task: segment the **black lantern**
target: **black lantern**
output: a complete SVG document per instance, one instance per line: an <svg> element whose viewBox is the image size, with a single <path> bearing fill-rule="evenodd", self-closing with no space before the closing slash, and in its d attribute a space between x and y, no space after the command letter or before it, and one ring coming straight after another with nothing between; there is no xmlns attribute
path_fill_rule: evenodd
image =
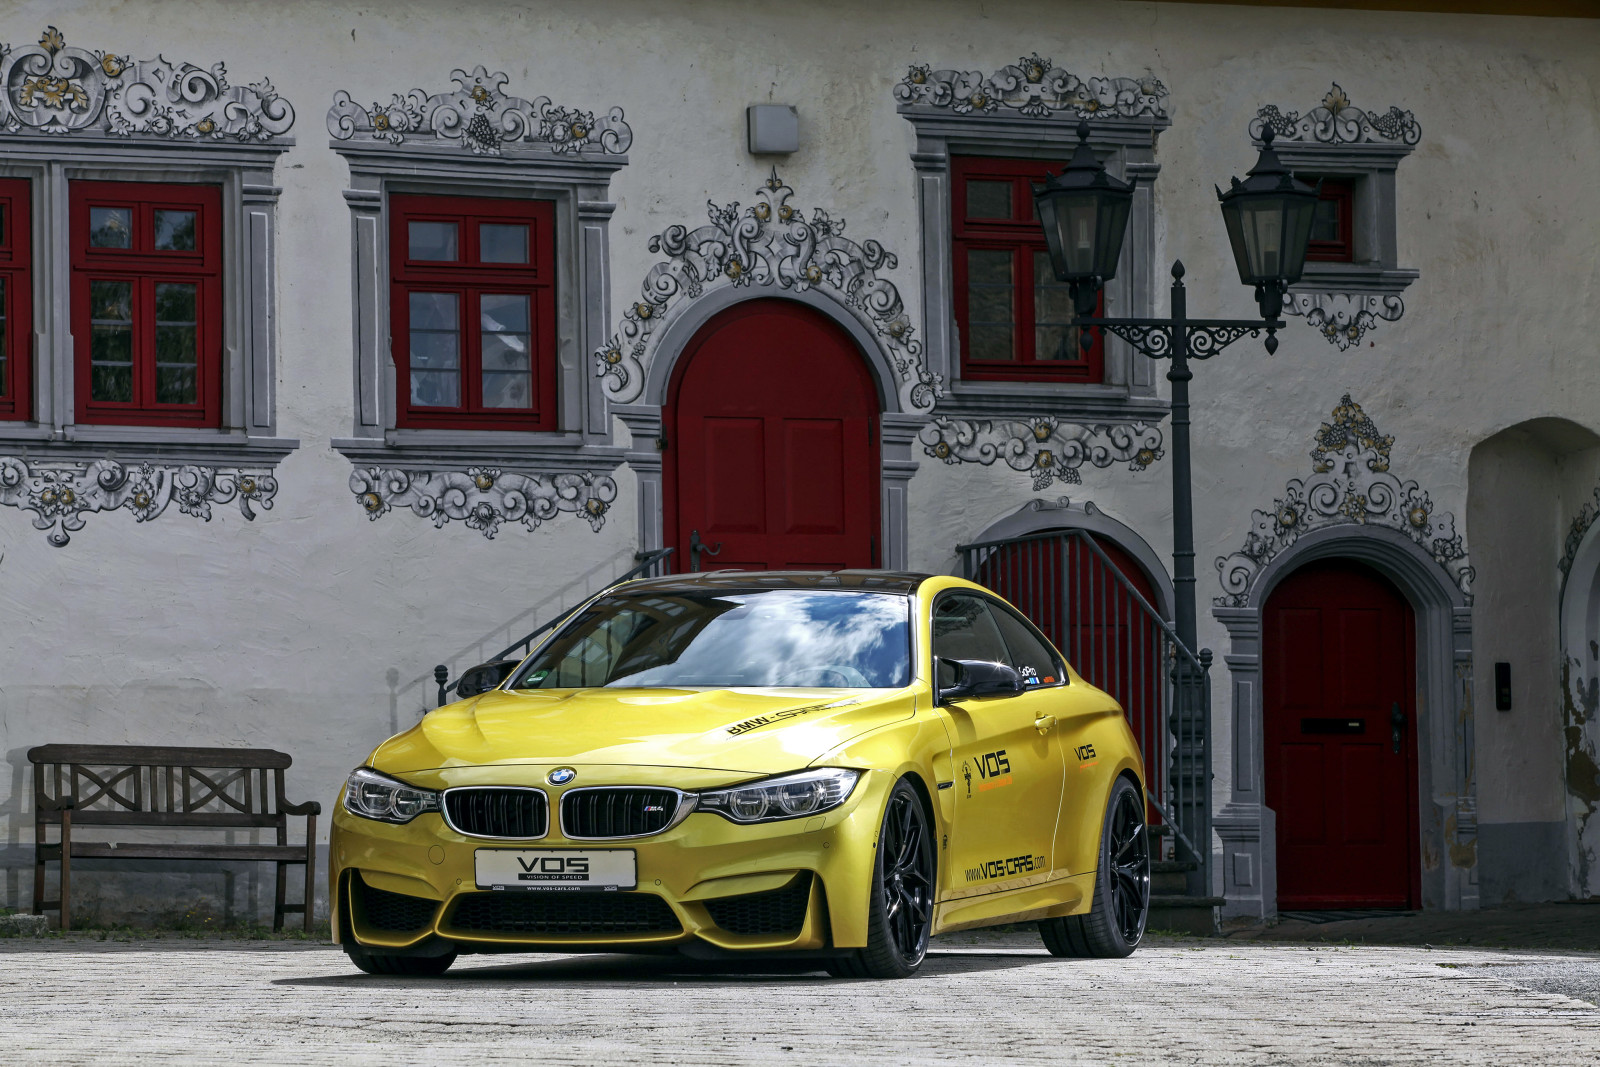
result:
<svg viewBox="0 0 1600 1067"><path fill-rule="evenodd" d="M1278 158L1272 147L1274 132L1268 124L1262 129L1262 149L1257 162L1243 182L1234 177L1230 191L1216 190L1242 283L1255 286L1262 318L1275 319L1281 314L1286 287L1301 279L1313 220L1320 194L1318 188L1297 180Z"/></svg>
<svg viewBox="0 0 1600 1067"><path fill-rule="evenodd" d="M1080 120L1077 129L1079 143L1070 162L1061 175L1049 176L1043 186L1035 187L1035 204L1042 223L1056 279L1070 284L1078 315L1093 313L1101 285L1115 276L1128 221L1134 186L1109 175L1088 143L1091 128L1086 120Z"/></svg>

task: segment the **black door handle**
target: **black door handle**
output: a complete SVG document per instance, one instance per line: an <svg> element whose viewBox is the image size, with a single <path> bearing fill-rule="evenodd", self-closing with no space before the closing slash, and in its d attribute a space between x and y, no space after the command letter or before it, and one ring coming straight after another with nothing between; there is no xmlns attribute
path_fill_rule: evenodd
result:
<svg viewBox="0 0 1600 1067"><path fill-rule="evenodd" d="M1401 750L1402 732L1407 724L1407 716L1402 712L1398 702L1393 702L1391 711L1392 745L1393 753L1399 754Z"/></svg>
<svg viewBox="0 0 1600 1067"><path fill-rule="evenodd" d="M689 550L690 560L690 572L700 572L700 558L702 554L714 556L719 555L723 546L722 542L717 542L714 548L706 546L701 540L697 529L691 531Z"/></svg>

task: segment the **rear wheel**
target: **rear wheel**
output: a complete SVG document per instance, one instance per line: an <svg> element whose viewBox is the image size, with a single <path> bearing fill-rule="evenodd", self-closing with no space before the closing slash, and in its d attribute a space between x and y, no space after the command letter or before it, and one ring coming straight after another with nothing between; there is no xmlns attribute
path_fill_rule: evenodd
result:
<svg viewBox="0 0 1600 1067"><path fill-rule="evenodd" d="M1148 915L1150 895L1149 841L1144 802L1137 787L1126 778L1119 778L1111 792L1106 811L1092 908L1087 914L1042 920L1038 926L1048 951L1054 956L1116 958L1129 956L1142 940Z"/></svg>
<svg viewBox="0 0 1600 1067"><path fill-rule="evenodd" d="M409 956L370 952L360 948L346 946L345 950L351 961L358 969L370 974L404 976L435 976L444 973L458 957L454 949L443 956Z"/></svg>
<svg viewBox="0 0 1600 1067"><path fill-rule="evenodd" d="M868 944L847 956L828 961L827 971L837 977L903 978L912 975L920 966L926 953L932 924L936 862L930 819L917 791L903 778L891 791L878 841L869 909Z"/></svg>

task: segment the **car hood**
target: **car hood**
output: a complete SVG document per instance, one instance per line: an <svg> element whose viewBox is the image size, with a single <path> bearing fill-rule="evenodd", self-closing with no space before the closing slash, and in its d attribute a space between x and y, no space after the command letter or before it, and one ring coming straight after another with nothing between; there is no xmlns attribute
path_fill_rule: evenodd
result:
<svg viewBox="0 0 1600 1067"><path fill-rule="evenodd" d="M757 774L801 768L854 736L914 714L915 698L911 690L771 689L616 689L495 691L430 712L416 727L387 741L372 754L373 767L391 773L480 765L560 762L691 767Z"/></svg>

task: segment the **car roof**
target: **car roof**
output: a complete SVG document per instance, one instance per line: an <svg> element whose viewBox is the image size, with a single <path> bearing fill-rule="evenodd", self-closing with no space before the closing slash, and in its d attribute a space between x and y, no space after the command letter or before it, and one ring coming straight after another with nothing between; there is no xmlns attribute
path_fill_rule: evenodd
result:
<svg viewBox="0 0 1600 1067"><path fill-rule="evenodd" d="M855 569L832 571L717 571L672 575L634 580L618 588L630 592L672 593L677 592L783 589L844 589L902 594L913 594L920 585L934 575L915 572Z"/></svg>

